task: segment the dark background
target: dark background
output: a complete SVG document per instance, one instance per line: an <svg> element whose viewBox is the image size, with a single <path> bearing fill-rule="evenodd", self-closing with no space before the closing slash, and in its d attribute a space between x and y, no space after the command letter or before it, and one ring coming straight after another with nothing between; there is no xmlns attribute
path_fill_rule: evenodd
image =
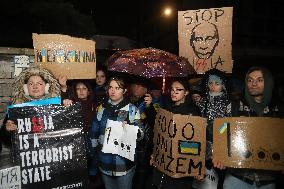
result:
<svg viewBox="0 0 284 189"><path fill-rule="evenodd" d="M114 1L106 0L101 1L91 0L7 0L1 1L0 14L1 21L0 46L5 47L32 48L32 33L58 33L87 38L90 38L95 35L109 35L124 36L139 43L138 47L152 47L157 48L178 54L178 40L177 11L232 6L234 9L232 42L234 66L233 72L240 78L250 65L263 65L269 68L278 77L283 77L283 70L278 68L283 64L284 52L284 26L283 5L282 0L251 0L247 1L235 0L133 0ZM173 8L173 14L167 18L162 12L167 5ZM115 51L102 52L98 51L98 54L103 53L107 57Z"/></svg>

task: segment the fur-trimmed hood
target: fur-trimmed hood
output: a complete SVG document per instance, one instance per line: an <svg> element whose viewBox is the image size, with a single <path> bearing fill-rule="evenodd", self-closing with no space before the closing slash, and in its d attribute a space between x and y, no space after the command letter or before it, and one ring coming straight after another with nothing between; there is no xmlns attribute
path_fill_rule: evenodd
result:
<svg viewBox="0 0 284 189"><path fill-rule="evenodd" d="M46 94L44 98L48 98L60 96L61 90L60 91L60 86L58 82L54 76L46 69L36 66L32 66L22 71L15 79L13 85L13 98L12 103L15 104L23 103L29 101L29 100L25 94L23 86L31 76L40 76L50 85L48 94Z"/></svg>

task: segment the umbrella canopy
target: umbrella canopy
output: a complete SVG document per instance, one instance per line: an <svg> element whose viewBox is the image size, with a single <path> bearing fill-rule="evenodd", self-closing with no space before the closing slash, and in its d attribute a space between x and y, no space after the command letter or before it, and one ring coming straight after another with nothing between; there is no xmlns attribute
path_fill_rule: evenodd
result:
<svg viewBox="0 0 284 189"><path fill-rule="evenodd" d="M185 77L191 74L196 74L195 70L190 64L186 58L178 56L168 52L161 50L153 48L142 48L138 49L135 49L123 51L118 51L108 58L107 62L108 70L112 71L121 72L137 75L148 78L157 77Z"/></svg>

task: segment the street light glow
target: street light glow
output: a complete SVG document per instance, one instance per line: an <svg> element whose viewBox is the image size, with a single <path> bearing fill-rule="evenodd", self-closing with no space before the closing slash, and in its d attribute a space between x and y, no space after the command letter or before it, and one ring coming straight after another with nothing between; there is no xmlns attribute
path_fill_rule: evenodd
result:
<svg viewBox="0 0 284 189"><path fill-rule="evenodd" d="M165 16L170 16L172 12L172 9L170 8L165 8L164 12Z"/></svg>

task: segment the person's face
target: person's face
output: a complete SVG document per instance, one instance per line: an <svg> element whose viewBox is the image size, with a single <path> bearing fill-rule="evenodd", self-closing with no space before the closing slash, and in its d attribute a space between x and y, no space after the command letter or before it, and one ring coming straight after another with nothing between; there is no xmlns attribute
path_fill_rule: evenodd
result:
<svg viewBox="0 0 284 189"><path fill-rule="evenodd" d="M173 82L171 86L171 99L175 104L176 105L180 105L178 104L184 103L186 95L188 95L188 91L186 91L182 84L178 82Z"/></svg>
<svg viewBox="0 0 284 189"><path fill-rule="evenodd" d="M147 88L139 84L131 84L131 94L135 97L139 97L139 98L143 96L147 93Z"/></svg>
<svg viewBox="0 0 284 189"><path fill-rule="evenodd" d="M192 43L193 49L196 55L200 58L207 59L213 55L211 54L213 54L218 41L218 37L216 34L216 29L213 25L209 24L206 24L206 28L202 25L195 30L195 35L194 39Z"/></svg>
<svg viewBox="0 0 284 189"><path fill-rule="evenodd" d="M88 90L87 86L82 83L78 83L76 86L76 92L78 99L86 100L89 94L89 90Z"/></svg>
<svg viewBox="0 0 284 189"><path fill-rule="evenodd" d="M264 92L264 80L262 72L258 70L251 72L248 76L247 80L247 84L248 92L253 96L262 96Z"/></svg>
<svg viewBox="0 0 284 189"><path fill-rule="evenodd" d="M39 76L31 76L28 81L27 84L28 92L31 97L35 99L41 99L45 94L45 88L46 84L44 80Z"/></svg>
<svg viewBox="0 0 284 189"><path fill-rule="evenodd" d="M199 102L201 100L201 96L198 94L192 94L192 100L195 102Z"/></svg>
<svg viewBox="0 0 284 189"><path fill-rule="evenodd" d="M114 80L112 80L109 85L108 87L108 91L109 97L113 103L115 103L119 102L123 99L123 95L125 91L125 90L119 87L118 83Z"/></svg>
<svg viewBox="0 0 284 189"><path fill-rule="evenodd" d="M220 81L216 81L212 80L214 81L209 81L208 83L209 91L213 93L217 93L221 92L223 87L222 83L218 82Z"/></svg>
<svg viewBox="0 0 284 189"><path fill-rule="evenodd" d="M148 92L152 95L151 96L157 99L159 99L161 96L161 90L150 90L150 92Z"/></svg>
<svg viewBox="0 0 284 189"><path fill-rule="evenodd" d="M106 81L106 77L104 72L100 70L98 70L96 74L96 84L99 85L104 85Z"/></svg>

